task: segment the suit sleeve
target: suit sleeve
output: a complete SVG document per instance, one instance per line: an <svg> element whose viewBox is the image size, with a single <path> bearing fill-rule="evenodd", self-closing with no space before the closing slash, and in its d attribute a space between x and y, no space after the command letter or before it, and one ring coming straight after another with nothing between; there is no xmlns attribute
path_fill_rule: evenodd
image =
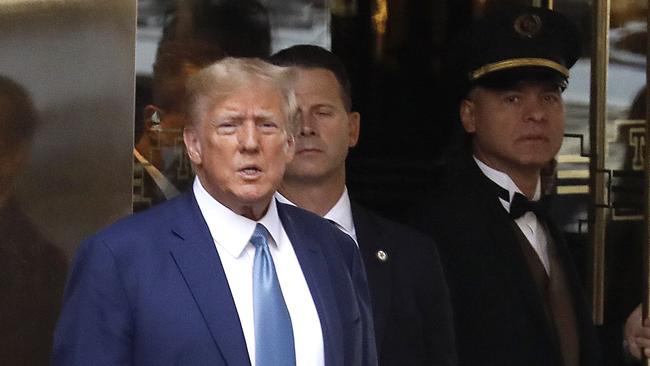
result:
<svg viewBox="0 0 650 366"><path fill-rule="evenodd" d="M52 365L132 365L132 332L130 307L114 254L102 239L93 238L82 244L76 257L65 291L62 309L55 332L52 359Z"/></svg>
<svg viewBox="0 0 650 366"><path fill-rule="evenodd" d="M371 304L368 282L366 276L366 272L362 261L360 252L355 243L350 240L354 248L352 266L352 277L356 290L362 324L362 365L377 365L378 361Z"/></svg>

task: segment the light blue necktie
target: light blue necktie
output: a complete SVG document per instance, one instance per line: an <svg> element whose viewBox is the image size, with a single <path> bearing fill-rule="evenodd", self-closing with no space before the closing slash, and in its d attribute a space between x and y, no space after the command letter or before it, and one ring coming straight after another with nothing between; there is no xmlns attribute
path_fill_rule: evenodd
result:
<svg viewBox="0 0 650 366"><path fill-rule="evenodd" d="M267 242L268 232L264 226L258 223L250 241L256 248L253 267L253 295L255 342L255 350L256 366L290 366L295 364L294 338L290 316L284 300Z"/></svg>

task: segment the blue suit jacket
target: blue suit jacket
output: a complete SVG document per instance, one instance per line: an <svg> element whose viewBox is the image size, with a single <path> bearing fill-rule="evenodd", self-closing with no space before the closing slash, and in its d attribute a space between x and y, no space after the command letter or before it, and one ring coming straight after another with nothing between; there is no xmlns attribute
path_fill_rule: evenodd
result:
<svg viewBox="0 0 650 366"><path fill-rule="evenodd" d="M174 199L142 213L123 219L84 242L78 250L74 265L65 291L63 307L56 330L52 363L60 365L250 365L246 344L232 295L213 241L191 190ZM278 204L279 217L292 243L314 301L322 327L326 365L375 365L377 360L367 284L362 263L356 246L349 237L324 220L299 208Z"/></svg>

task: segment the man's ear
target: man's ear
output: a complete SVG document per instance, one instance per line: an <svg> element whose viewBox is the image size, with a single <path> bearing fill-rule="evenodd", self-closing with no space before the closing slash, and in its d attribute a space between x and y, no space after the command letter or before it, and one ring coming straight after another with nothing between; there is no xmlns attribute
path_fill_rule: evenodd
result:
<svg viewBox="0 0 650 366"><path fill-rule="evenodd" d="M183 137L189 159L195 165L200 165L202 160L201 150L201 146L196 129L191 126L186 126L183 130Z"/></svg>
<svg viewBox="0 0 650 366"><path fill-rule="evenodd" d="M348 113L349 133L349 138L348 147L353 147L357 145L360 133L360 113L356 112Z"/></svg>
<svg viewBox="0 0 650 366"><path fill-rule="evenodd" d="M473 133L476 131L475 116L475 107L474 102L467 99L463 99L460 104L459 111L460 119L464 129L468 133Z"/></svg>
<svg viewBox="0 0 650 366"><path fill-rule="evenodd" d="M145 131L150 129L152 126L159 125L161 121L161 110L156 105L149 104L144 107L143 119L144 117L144 127Z"/></svg>
<svg viewBox="0 0 650 366"><path fill-rule="evenodd" d="M284 151L287 158L286 161L287 164L291 162L293 159L295 155L295 136L292 134L287 133L287 138Z"/></svg>

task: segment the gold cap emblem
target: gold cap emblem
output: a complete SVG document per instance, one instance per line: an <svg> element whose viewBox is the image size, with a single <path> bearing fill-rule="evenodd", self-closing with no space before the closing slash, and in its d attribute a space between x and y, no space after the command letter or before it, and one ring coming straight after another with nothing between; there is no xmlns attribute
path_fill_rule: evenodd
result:
<svg viewBox="0 0 650 366"><path fill-rule="evenodd" d="M541 19L538 15L534 14L523 14L518 17L514 20L513 27L516 33L523 38L532 38L536 36L540 31L542 27L542 23Z"/></svg>

